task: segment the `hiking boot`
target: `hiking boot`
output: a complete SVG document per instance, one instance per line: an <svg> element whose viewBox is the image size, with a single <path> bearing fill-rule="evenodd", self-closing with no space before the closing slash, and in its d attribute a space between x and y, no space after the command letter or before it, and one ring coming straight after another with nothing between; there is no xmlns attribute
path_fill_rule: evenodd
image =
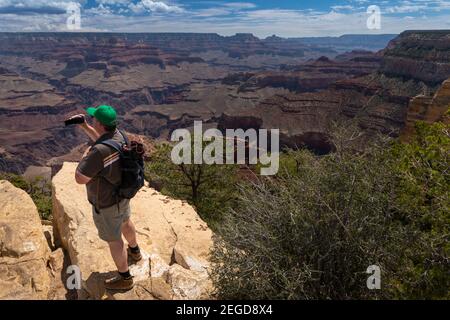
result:
<svg viewBox="0 0 450 320"><path fill-rule="evenodd" d="M128 279L123 278L123 277L119 275L111 279L105 280L104 284L106 289L113 290L129 290L133 288L134 284L133 278L131 277Z"/></svg>
<svg viewBox="0 0 450 320"><path fill-rule="evenodd" d="M133 260L136 262L140 261L142 258L142 256L139 250L137 253L133 253L131 249L130 248L129 246L127 249L128 254L132 259Z"/></svg>

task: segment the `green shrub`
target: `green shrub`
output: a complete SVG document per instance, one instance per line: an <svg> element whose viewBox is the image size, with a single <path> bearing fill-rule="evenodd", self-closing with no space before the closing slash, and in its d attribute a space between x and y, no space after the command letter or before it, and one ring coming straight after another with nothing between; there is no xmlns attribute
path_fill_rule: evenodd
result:
<svg viewBox="0 0 450 320"><path fill-rule="evenodd" d="M411 227L420 232L420 244L421 250L417 251L414 257L412 266L408 270L410 277L416 279L414 283L406 282L402 288L412 298L419 298L423 297L436 298L450 297L450 279L449 275L450 265L449 259L450 255L450 180L448 171L450 167L450 125L442 123L437 123L430 125L419 122L416 126L416 135L412 142L408 144L397 143L391 150L391 156L397 160L395 170L397 176L402 178L397 180L396 193L396 203L398 207L398 211Z"/></svg>

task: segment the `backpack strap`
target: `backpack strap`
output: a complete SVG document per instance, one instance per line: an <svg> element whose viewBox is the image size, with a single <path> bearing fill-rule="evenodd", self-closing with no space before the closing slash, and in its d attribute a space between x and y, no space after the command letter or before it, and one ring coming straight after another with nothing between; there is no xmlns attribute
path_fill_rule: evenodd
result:
<svg viewBox="0 0 450 320"><path fill-rule="evenodd" d="M114 149L120 153L121 155L122 153L122 148L120 144L116 141L112 139L108 139L108 140L103 141L99 143L110 147Z"/></svg>
<svg viewBox="0 0 450 320"><path fill-rule="evenodd" d="M110 139L103 141L98 143L98 144L102 144L110 147L114 149L122 154L122 145L116 141L112 139ZM118 130L118 131L123 138L127 146L130 146L130 142L127 136L120 130Z"/></svg>
<svg viewBox="0 0 450 320"><path fill-rule="evenodd" d="M100 144L108 146L119 152L120 156L124 155L123 154L122 145L118 142L112 139L107 139L107 140L99 142L98 144ZM118 189L121 187L117 185L115 193L117 202L118 210L119 208L119 203L121 199L119 198L118 193ZM119 132L122 136L124 139L126 144L128 145L129 143L129 141L127 137L119 130ZM105 180L112 184L110 181L105 178Z"/></svg>
<svg viewBox="0 0 450 320"><path fill-rule="evenodd" d="M123 138L127 146L130 147L130 142L128 138L123 132L124 131L119 130L118 131L121 135Z"/></svg>

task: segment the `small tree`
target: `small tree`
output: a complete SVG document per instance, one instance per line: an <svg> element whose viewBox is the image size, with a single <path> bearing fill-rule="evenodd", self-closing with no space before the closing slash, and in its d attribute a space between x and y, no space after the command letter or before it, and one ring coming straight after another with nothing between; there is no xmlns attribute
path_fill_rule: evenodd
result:
<svg viewBox="0 0 450 320"><path fill-rule="evenodd" d="M221 213L231 207L236 199L237 165L213 164L174 164L171 158L172 145L168 144L159 144L153 153L150 160L146 164L146 173L147 179L162 186L162 192L177 198L184 199L196 207L200 215L210 223L214 224L221 220Z"/></svg>

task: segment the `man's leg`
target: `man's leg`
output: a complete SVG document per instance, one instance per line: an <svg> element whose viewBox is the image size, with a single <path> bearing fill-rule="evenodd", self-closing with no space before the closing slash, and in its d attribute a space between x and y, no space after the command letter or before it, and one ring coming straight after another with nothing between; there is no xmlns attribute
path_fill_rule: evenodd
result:
<svg viewBox="0 0 450 320"><path fill-rule="evenodd" d="M97 211L93 208L94 213L93 214L94 221L99 233L99 237L108 243L111 255L119 273L119 277L105 280L105 289L111 289L128 290L132 288L134 283L128 267L128 257L125 244L122 239L121 226L122 228L123 217L118 213L119 207L117 205L106 208Z"/></svg>
<svg viewBox="0 0 450 320"><path fill-rule="evenodd" d="M119 273L119 277L112 278L105 281L105 288L115 290L128 290L132 288L134 284L133 279L129 271L128 264L128 258L124 243L122 239L108 242L108 243L110 249L111 255L115 263Z"/></svg>
<svg viewBox="0 0 450 320"><path fill-rule="evenodd" d="M136 230L134 225L130 218L128 219L122 223L122 233L127 241L129 246L128 252L133 260L137 262L141 260L142 258L139 247L137 243Z"/></svg>
<svg viewBox="0 0 450 320"><path fill-rule="evenodd" d="M108 242L111 254L114 261L117 267L119 272L123 273L128 271L128 259L127 254L124 243L122 239L116 241Z"/></svg>
<svg viewBox="0 0 450 320"><path fill-rule="evenodd" d="M127 241L129 246L133 248L137 246L136 230L134 225L131 219L127 219L127 220L123 222L122 227L122 233Z"/></svg>

